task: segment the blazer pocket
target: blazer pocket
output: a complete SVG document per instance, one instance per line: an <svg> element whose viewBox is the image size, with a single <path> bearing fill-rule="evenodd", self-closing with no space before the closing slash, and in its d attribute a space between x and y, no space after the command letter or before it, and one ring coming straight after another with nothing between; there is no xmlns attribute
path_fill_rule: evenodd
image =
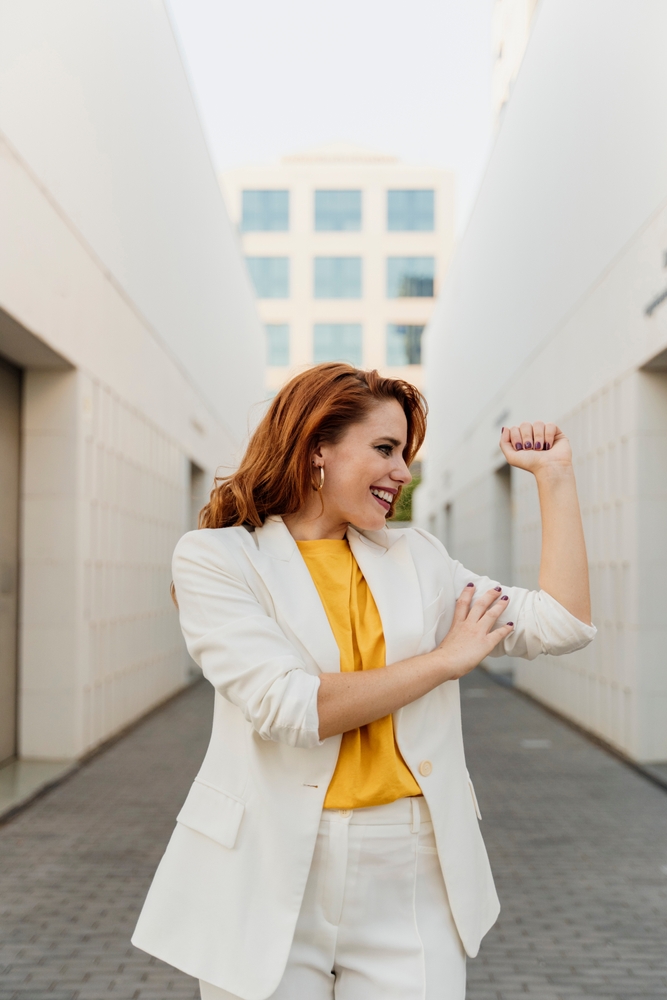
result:
<svg viewBox="0 0 667 1000"><path fill-rule="evenodd" d="M435 626L445 610L442 606L442 600L443 590L441 589L434 601L430 602L423 610L423 634L425 635L431 631Z"/></svg>
<svg viewBox="0 0 667 1000"><path fill-rule="evenodd" d="M418 648L418 655L430 652L438 645L438 633L440 625L446 613L442 611L430 628L422 634Z"/></svg>
<svg viewBox="0 0 667 1000"><path fill-rule="evenodd" d="M468 775L468 784L473 802L478 821L482 821L482 817L474 788L471 778Z"/></svg>
<svg viewBox="0 0 667 1000"><path fill-rule="evenodd" d="M196 778L177 818L177 822L208 837L222 846L230 849L234 847L245 807L242 801L228 794L203 783Z"/></svg>

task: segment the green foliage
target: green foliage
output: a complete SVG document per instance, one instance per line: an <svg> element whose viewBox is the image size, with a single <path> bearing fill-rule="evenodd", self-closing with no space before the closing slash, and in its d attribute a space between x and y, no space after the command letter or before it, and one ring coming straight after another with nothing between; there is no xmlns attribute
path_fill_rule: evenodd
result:
<svg viewBox="0 0 667 1000"><path fill-rule="evenodd" d="M421 477L415 476L409 484L403 488L399 499L396 505L394 517L390 520L397 521L412 521L412 496L415 489L421 481Z"/></svg>

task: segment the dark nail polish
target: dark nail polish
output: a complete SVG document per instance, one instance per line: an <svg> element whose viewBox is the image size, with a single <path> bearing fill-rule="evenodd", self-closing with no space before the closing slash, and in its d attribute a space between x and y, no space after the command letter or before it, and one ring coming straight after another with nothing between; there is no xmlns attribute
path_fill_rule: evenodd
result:
<svg viewBox="0 0 667 1000"><path fill-rule="evenodd" d="M540 450L542 449L542 445L539 441L535 443L535 450Z"/></svg>
<svg viewBox="0 0 667 1000"><path fill-rule="evenodd" d="M551 446L549 443L546 443L545 446L545 450L549 450Z"/></svg>
<svg viewBox="0 0 667 1000"><path fill-rule="evenodd" d="M470 582L467 585L467 587L474 587L474 583Z"/></svg>
<svg viewBox="0 0 667 1000"><path fill-rule="evenodd" d="M523 446L520 442L515 444L515 450L523 450Z"/></svg>
<svg viewBox="0 0 667 1000"><path fill-rule="evenodd" d="M513 626L515 624L512 622L507 622L508 627L509 626Z"/></svg>
<svg viewBox="0 0 667 1000"><path fill-rule="evenodd" d="M504 433L505 428L504 425L501 429L501 434Z"/></svg>
<svg viewBox="0 0 667 1000"><path fill-rule="evenodd" d="M532 449L533 446L532 443L533 442L527 441L524 446L525 449L527 450Z"/></svg>
<svg viewBox="0 0 667 1000"><path fill-rule="evenodd" d="M500 592L502 589L502 587L501 586L497 586L493 589L496 591Z"/></svg>
<svg viewBox="0 0 667 1000"><path fill-rule="evenodd" d="M501 597L501 600L506 601L510 600L509 599L508 595L505 595Z"/></svg>

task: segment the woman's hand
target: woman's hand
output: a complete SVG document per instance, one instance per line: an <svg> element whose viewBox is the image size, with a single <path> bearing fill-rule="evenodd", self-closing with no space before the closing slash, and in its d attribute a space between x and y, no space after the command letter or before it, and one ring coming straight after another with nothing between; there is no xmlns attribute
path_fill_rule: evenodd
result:
<svg viewBox="0 0 667 1000"><path fill-rule="evenodd" d="M513 631L513 622L494 628L498 618L507 607L508 596L501 596L501 587L490 590L472 604L475 587L470 582L464 589L457 601L451 627L445 638L432 655L439 654L443 656L447 680L461 677L476 667L505 638Z"/></svg>
<svg viewBox="0 0 667 1000"><path fill-rule="evenodd" d="M500 447L508 464L525 470L537 475L542 471L571 466L572 456L569 441L555 424L538 422L532 423L525 422L518 426L504 427L501 434Z"/></svg>

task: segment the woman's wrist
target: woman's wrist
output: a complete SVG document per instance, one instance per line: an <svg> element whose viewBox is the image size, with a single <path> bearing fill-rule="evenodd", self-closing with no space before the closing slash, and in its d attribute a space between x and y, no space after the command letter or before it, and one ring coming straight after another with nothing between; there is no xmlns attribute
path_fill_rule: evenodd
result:
<svg viewBox="0 0 667 1000"><path fill-rule="evenodd" d="M456 674L451 661L451 657L445 648L439 646L430 652L422 655L426 661L428 670L433 674L436 681L436 686L454 678Z"/></svg>
<svg viewBox="0 0 667 1000"><path fill-rule="evenodd" d="M565 462L546 462L533 470L534 475L538 485L553 486L558 485L562 483L574 481L574 470L571 462L567 461Z"/></svg>

